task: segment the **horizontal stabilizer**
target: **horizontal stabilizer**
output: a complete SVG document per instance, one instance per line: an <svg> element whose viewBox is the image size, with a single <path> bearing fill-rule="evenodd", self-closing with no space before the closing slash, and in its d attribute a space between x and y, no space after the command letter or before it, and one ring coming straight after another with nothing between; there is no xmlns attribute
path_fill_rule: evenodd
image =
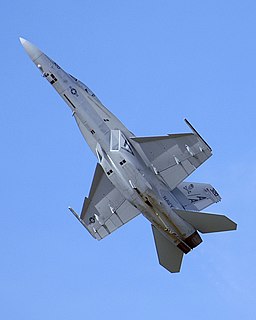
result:
<svg viewBox="0 0 256 320"><path fill-rule="evenodd" d="M169 271L173 273L179 272L180 270L183 256L183 252L180 250L166 238L160 233L156 227L152 225L152 229L155 241L156 248L160 265L161 265Z"/></svg>
<svg viewBox="0 0 256 320"><path fill-rule="evenodd" d="M183 219L196 228L196 229L202 233L207 233L225 231L236 230L238 225L227 217L223 215L214 214L201 212L188 211L175 209L174 211Z"/></svg>

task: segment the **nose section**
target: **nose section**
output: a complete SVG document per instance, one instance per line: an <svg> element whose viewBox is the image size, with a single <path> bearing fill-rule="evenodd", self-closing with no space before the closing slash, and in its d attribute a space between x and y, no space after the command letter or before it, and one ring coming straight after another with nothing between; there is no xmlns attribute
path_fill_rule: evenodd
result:
<svg viewBox="0 0 256 320"><path fill-rule="evenodd" d="M34 61L40 57L43 53L34 45L25 39L21 37L19 38L22 45L32 60L33 61Z"/></svg>

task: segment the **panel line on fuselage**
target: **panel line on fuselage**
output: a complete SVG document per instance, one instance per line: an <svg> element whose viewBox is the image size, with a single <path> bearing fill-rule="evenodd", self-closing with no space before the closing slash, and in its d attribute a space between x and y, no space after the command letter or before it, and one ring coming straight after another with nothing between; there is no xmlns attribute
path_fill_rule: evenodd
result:
<svg viewBox="0 0 256 320"><path fill-rule="evenodd" d="M76 107L73 103L66 95L65 93L64 96L68 102L72 105L72 107L76 109Z"/></svg>

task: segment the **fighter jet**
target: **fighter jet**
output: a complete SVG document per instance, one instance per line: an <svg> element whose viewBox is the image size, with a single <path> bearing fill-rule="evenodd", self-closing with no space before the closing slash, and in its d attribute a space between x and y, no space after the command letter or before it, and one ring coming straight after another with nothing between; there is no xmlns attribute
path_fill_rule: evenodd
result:
<svg viewBox="0 0 256 320"><path fill-rule="evenodd" d="M140 214L150 221L154 237L159 263L168 270L174 273L180 271L183 255L188 253L202 242L201 237L198 232L205 233L233 230L237 227L236 223L222 215L199 212L205 208L221 200L220 195L211 184L183 181L212 155L212 149L189 122L185 119L186 123L192 132L187 133L169 134L162 136L153 136L137 137L124 126L122 122L113 115L87 86L77 79L63 70L60 66L27 40L20 38L21 43L29 56L44 77L52 86L66 103L71 110L73 116L85 140L98 160L89 194L84 201L81 214L77 214L74 209L69 208L74 215L96 240L101 240L132 219Z"/></svg>

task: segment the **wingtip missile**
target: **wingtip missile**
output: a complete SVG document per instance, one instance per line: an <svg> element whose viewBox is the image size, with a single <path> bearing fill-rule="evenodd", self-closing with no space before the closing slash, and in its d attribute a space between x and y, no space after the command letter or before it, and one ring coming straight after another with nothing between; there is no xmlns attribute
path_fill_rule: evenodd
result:
<svg viewBox="0 0 256 320"><path fill-rule="evenodd" d="M185 122L188 126L199 139L208 147L211 152L212 150L212 149L209 145L202 137L199 133L185 117L184 120Z"/></svg>
<svg viewBox="0 0 256 320"><path fill-rule="evenodd" d="M69 206L68 209L79 221L80 219L80 217L79 216L73 208Z"/></svg>

